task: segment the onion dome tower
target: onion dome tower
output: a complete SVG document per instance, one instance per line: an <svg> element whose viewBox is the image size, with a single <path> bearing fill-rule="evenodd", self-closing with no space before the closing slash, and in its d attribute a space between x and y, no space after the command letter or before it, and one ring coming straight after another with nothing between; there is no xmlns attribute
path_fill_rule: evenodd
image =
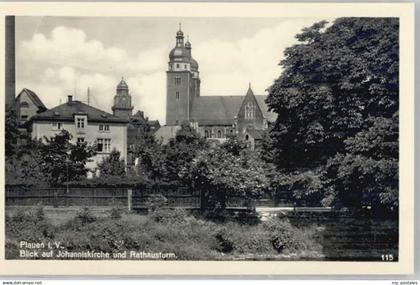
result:
<svg viewBox="0 0 420 285"><path fill-rule="evenodd" d="M180 125L185 121L189 121L190 119L191 106L192 106L194 97L200 96L200 81L197 61L192 58L192 46L188 38L184 44L184 34L180 25L176 35L176 40L175 47L170 51L167 74L167 82L166 125Z"/></svg>
<svg viewBox="0 0 420 285"><path fill-rule="evenodd" d="M116 90L116 94L114 97L114 104L112 108L112 109L114 116L120 117L122 118L129 119L132 115L133 105L132 107L131 97L129 93L129 88L127 84L123 78L122 78L118 85L117 86Z"/></svg>

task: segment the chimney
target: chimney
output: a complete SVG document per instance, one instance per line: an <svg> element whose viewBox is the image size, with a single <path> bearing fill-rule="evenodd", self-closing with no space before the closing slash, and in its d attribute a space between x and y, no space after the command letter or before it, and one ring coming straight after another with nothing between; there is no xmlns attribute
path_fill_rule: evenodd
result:
<svg viewBox="0 0 420 285"><path fill-rule="evenodd" d="M71 103L73 100L73 96L72 95L68 95L68 103Z"/></svg>
<svg viewBox="0 0 420 285"><path fill-rule="evenodd" d="M6 107L7 112L12 106L14 102L15 98L15 16L5 16L5 56L6 54L5 61L5 89L6 101L5 99Z"/></svg>

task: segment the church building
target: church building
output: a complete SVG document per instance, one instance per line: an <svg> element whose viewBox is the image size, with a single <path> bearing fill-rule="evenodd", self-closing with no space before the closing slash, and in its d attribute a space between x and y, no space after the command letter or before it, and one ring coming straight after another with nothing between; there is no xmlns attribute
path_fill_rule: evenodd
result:
<svg viewBox="0 0 420 285"><path fill-rule="evenodd" d="M276 119L276 114L268 111L268 108L265 102L266 95L255 95L252 90L250 85L246 93L242 95L232 96L202 96L200 92L200 85L201 83L198 63L192 56L192 46L189 40L184 43L184 34L180 28L176 34L176 41L175 46L169 54L169 58L167 74L166 115L166 126L160 128L156 133L156 137L162 139L164 143L170 138L175 136L176 132L184 121L190 122L203 137L220 141L224 141L230 135L237 135L246 140L247 130L253 130L253 133L262 131L268 128L268 124Z"/></svg>

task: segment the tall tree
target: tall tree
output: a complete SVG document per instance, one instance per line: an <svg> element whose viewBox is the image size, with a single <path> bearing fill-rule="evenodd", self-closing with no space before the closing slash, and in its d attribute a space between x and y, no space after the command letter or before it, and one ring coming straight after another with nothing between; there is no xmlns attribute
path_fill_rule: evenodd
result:
<svg viewBox="0 0 420 285"><path fill-rule="evenodd" d="M232 140L222 145L206 149L199 152L197 156L193 161L189 169L184 169L183 174L191 177L194 182L194 187L202 192L202 206L211 210L223 210L226 206L226 198L229 194L242 197L250 200L259 197L267 186L267 179L265 175L264 163L258 156L258 154L247 149L242 149L240 142ZM238 148L243 150L237 152Z"/></svg>
<svg viewBox="0 0 420 285"><path fill-rule="evenodd" d="M42 165L43 172L50 174L50 185L61 185L68 181L78 180L86 177L88 171L86 164L91 157L95 154L95 146L88 146L86 142L73 144L71 141L72 136L68 131L64 130L57 134L51 139L47 139L47 143L41 145Z"/></svg>
<svg viewBox="0 0 420 285"><path fill-rule="evenodd" d="M125 162L123 158L122 160L120 156L120 152L115 149L113 149L109 155L110 156L104 157L102 161L98 163L98 168L100 172L100 176L103 177L109 176L120 177L120 178L125 177L126 173L125 168Z"/></svg>
<svg viewBox="0 0 420 285"><path fill-rule="evenodd" d="M362 205L362 198L348 199L341 195L344 191L357 192L360 184L347 183L347 188L343 186L342 179L355 182L357 175L345 167L336 167L339 172L335 172L329 167L341 163L352 164L361 159L365 164L372 160L379 162L378 151L392 161L398 158L398 149L386 150L381 146L363 153L363 158L358 153L365 147L361 138L371 138L379 127L380 122L389 122L392 126L392 134L386 139L386 143L394 144L398 142L399 72L399 23L397 18L339 18L329 26L323 21L304 29L302 33L296 36L300 43L285 50L285 59L280 62L284 69L281 75L269 89L268 106L279 115L271 132L270 155L280 171L284 171L289 179L289 189L294 189L297 197L321 196L325 204L358 206ZM385 178L381 187L374 190L389 198L395 191L395 180L398 176L393 165L387 171L378 169L370 173L372 179L385 173L388 178L393 176L392 182ZM384 205L371 200L370 204ZM348 159L340 161L340 155Z"/></svg>
<svg viewBox="0 0 420 285"><path fill-rule="evenodd" d="M207 141L199 135L191 125L187 122L183 122L180 130L178 130L174 139L170 140L168 144L164 147L165 159L166 178L170 182L192 183L191 179L187 182L180 172L190 168L193 160L196 156L199 150L205 150L208 146Z"/></svg>

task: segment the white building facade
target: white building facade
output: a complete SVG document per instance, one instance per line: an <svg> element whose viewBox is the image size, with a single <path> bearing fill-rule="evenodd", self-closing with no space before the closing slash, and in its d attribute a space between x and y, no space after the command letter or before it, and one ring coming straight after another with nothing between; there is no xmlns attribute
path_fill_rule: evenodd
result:
<svg viewBox="0 0 420 285"><path fill-rule="evenodd" d="M95 171L97 164L110 154L113 149L118 150L126 163L127 159L127 120L113 115L78 101L73 101L70 95L67 103L63 104L37 115L32 118L32 139L40 139L51 138L63 130L68 131L72 136L72 143L81 142L85 142L89 145L97 145L97 154L86 165L91 171Z"/></svg>

